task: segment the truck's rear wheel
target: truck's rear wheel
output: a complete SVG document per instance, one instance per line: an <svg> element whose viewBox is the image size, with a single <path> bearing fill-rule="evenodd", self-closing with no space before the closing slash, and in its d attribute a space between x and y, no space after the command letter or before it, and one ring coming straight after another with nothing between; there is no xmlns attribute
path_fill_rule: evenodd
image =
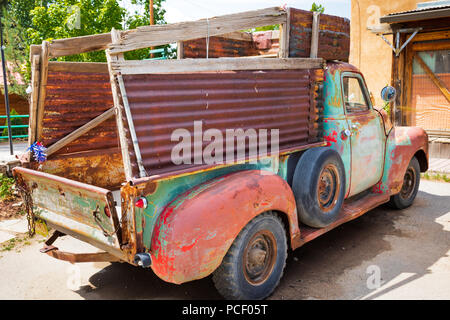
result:
<svg viewBox="0 0 450 320"><path fill-rule="evenodd" d="M403 184L400 193L393 196L392 195L389 203L391 207L398 209L403 209L411 206L417 194L420 182L420 166L418 161L416 157L413 157L409 164L404 176Z"/></svg>
<svg viewBox="0 0 450 320"><path fill-rule="evenodd" d="M287 243L285 230L282 221L276 215L269 213L265 213L258 216L248 223L246 227L242 230L231 246L218 269L213 273L213 280L217 289L222 296L228 299L263 299L270 295L279 283L285 266L287 254Z"/></svg>
<svg viewBox="0 0 450 320"><path fill-rule="evenodd" d="M305 152L298 162L295 170L292 185L293 192L296 199L299 220L303 223L309 226L319 228L325 227L337 220L345 195L345 175L344 166L339 154L332 149L319 147L311 149Z"/></svg>

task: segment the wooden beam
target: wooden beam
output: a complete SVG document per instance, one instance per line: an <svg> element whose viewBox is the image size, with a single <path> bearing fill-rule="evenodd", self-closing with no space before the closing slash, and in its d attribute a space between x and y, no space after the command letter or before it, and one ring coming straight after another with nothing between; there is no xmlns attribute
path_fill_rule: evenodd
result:
<svg viewBox="0 0 450 320"><path fill-rule="evenodd" d="M239 57L237 58L194 59L172 60L137 60L115 61L111 62L112 69L115 73L128 74L144 74L194 72L204 72L209 71L214 72L232 70L230 71L245 70L263 70L286 69L302 69L323 68L323 59L299 58L277 59Z"/></svg>
<svg viewBox="0 0 450 320"><path fill-rule="evenodd" d="M112 63L115 62L124 61L124 56L121 54L112 56L107 48L106 55L108 64L108 68L110 77L110 81L112 93L114 104L116 108L116 122L118 130L120 144L125 176L127 181L133 178L133 172L132 168L128 143L124 121L123 111L123 107L121 103L119 87L112 69ZM111 39L114 44L118 41L118 33L114 28L111 32Z"/></svg>
<svg viewBox="0 0 450 320"><path fill-rule="evenodd" d="M35 138L36 140L41 138L42 130L42 126L44 111L45 103L46 91L48 72L48 65L49 53L48 49L49 45L47 41L43 41L41 49L40 60L40 73L39 90L39 94L36 115L37 113L36 124L36 131Z"/></svg>
<svg viewBox="0 0 450 320"><path fill-rule="evenodd" d="M416 53L414 57L418 62L432 81L435 84L445 97L450 104L450 94L444 83L440 80L428 66L418 54Z"/></svg>
<svg viewBox="0 0 450 320"><path fill-rule="evenodd" d="M225 34L219 35L219 37L236 40L246 41L253 42L252 35L250 32L246 32L236 31L234 32L227 33Z"/></svg>
<svg viewBox="0 0 450 320"><path fill-rule="evenodd" d="M111 42L111 33L103 33L105 34L100 34L77 37L70 38L64 39L59 39L51 41L49 48L49 57L51 58L77 54L94 51L105 50Z"/></svg>
<svg viewBox="0 0 450 320"><path fill-rule="evenodd" d="M289 10L288 8L287 13L286 23L280 24L279 39L279 57L282 58L288 58L289 56L289 43L290 23L290 8Z"/></svg>
<svg viewBox="0 0 450 320"><path fill-rule="evenodd" d="M311 41L310 58L317 58L318 53L319 37L320 16L320 12L313 12L312 32L311 37Z"/></svg>
<svg viewBox="0 0 450 320"><path fill-rule="evenodd" d="M60 140L48 147L46 152L47 156L49 156L75 140L81 136L105 121L111 117L115 114L115 107L109 109L100 115L90 121L81 127L72 132Z"/></svg>
<svg viewBox="0 0 450 320"><path fill-rule="evenodd" d="M439 41L425 42L417 42L413 44L412 49L415 51L427 51L442 50L446 50L450 49L450 40L443 40L441 41L437 40Z"/></svg>
<svg viewBox="0 0 450 320"><path fill-rule="evenodd" d="M48 66L48 70L54 72L83 72L104 73L108 73L108 67L107 63L85 62L70 62L50 61Z"/></svg>
<svg viewBox="0 0 450 320"><path fill-rule="evenodd" d="M179 41L183 41L204 38L208 36L217 36L236 31L276 24L286 23L286 11L278 7L264 9L232 14L189 22L183 22L171 24L139 27L137 29L125 31L119 33L119 41L110 45L110 53L112 55L134 50L173 43Z"/></svg>
<svg viewBox="0 0 450 320"><path fill-rule="evenodd" d="M32 90L30 100L29 123L29 127L28 132L29 130L28 144L29 146L36 141L36 132L37 116L37 112L39 93L40 68L40 54L33 54L31 57L31 88Z"/></svg>
<svg viewBox="0 0 450 320"><path fill-rule="evenodd" d="M183 41L178 41L177 44L177 59L183 59L184 57L184 45Z"/></svg>

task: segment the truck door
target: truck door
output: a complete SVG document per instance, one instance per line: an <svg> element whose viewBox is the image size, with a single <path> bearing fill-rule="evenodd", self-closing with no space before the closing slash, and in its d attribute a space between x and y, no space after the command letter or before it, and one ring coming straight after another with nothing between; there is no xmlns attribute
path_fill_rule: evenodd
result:
<svg viewBox="0 0 450 320"><path fill-rule="evenodd" d="M385 136L383 130L382 123L378 113L374 110L371 104L366 86L361 75L356 73L343 73L342 78L344 108L351 133L351 167L350 190L349 196L355 195L369 188L377 183L381 178L383 172L384 156L384 144Z"/></svg>

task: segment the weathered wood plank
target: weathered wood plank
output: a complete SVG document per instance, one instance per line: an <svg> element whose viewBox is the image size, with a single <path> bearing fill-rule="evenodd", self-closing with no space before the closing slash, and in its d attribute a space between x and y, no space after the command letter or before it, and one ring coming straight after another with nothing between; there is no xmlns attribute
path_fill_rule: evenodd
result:
<svg viewBox="0 0 450 320"><path fill-rule="evenodd" d="M217 36L236 31L275 24L286 23L287 14L283 8L275 7L270 8L220 16L207 19L202 19L197 21L185 22L163 25L144 26L133 30L125 31L119 33L120 39L118 42L110 45L110 54L116 54L139 49L171 43L202 38L209 36Z"/></svg>
<svg viewBox="0 0 450 320"><path fill-rule="evenodd" d="M279 57L282 58L288 58L289 56L289 43L290 23L290 10L288 10L287 13L286 23L280 24L280 30L278 35L279 39L279 46L280 44L279 51ZM272 31L272 39L274 35Z"/></svg>
<svg viewBox="0 0 450 320"><path fill-rule="evenodd" d="M37 109L37 114L36 133L35 138L40 139L42 132L42 126L44 111L45 103L46 91L48 72L48 65L49 53L48 49L49 45L47 41L43 41L42 46L42 51L40 57L40 74L39 91L39 95Z"/></svg>
<svg viewBox="0 0 450 320"><path fill-rule="evenodd" d="M249 41L249 42L253 41L252 35L250 32L246 32L234 31L236 32L232 32L221 35L219 36L221 37L229 39L240 40L245 41Z"/></svg>
<svg viewBox="0 0 450 320"><path fill-rule="evenodd" d="M124 74L143 74L193 72L220 71L233 70L260 70L293 69L306 69L319 68L323 67L323 60L319 59L301 58L277 59L239 57L239 58L196 59L170 60L152 60L136 61L132 60L122 61L111 61L112 70Z"/></svg>
<svg viewBox="0 0 450 320"><path fill-rule="evenodd" d="M317 58L318 53L319 37L319 30L320 12L313 12L312 32L311 39L311 43L310 58Z"/></svg>
<svg viewBox="0 0 450 320"><path fill-rule="evenodd" d="M77 37L70 38L53 40L49 46L49 58L71 55L78 54L86 52L94 51L103 50L107 49L109 44L111 44L111 33L103 33L105 34L100 34Z"/></svg>
<svg viewBox="0 0 450 320"><path fill-rule="evenodd" d="M182 41L178 41L177 44L177 59L183 59L184 57L184 45Z"/></svg>
<svg viewBox="0 0 450 320"><path fill-rule="evenodd" d="M85 62L70 62L50 61L48 67L50 72L81 72L104 73L108 73L108 67L107 63Z"/></svg>
<svg viewBox="0 0 450 320"><path fill-rule="evenodd" d="M29 124L28 133L29 131L28 144L29 146L35 142L36 138L37 111L39 94L40 67L40 54L33 54L31 57L31 87L32 89L30 103L29 120Z"/></svg>
<svg viewBox="0 0 450 320"><path fill-rule="evenodd" d="M110 81L113 99L114 104L116 108L116 122L118 130L120 144L125 176L127 181L133 178L133 173L132 169L130 156L129 151L128 141L126 135L126 130L124 125L123 106L121 105L120 98L119 87L112 69L112 63L122 61L124 60L123 54L111 56L108 48L106 54L108 64L108 68L110 77ZM111 32L111 39L114 44L118 41L118 34L114 28Z"/></svg>
<svg viewBox="0 0 450 320"><path fill-rule="evenodd" d="M115 107L113 107L103 113L69 134L49 147L47 149L47 156L49 156L75 140L92 129L105 121L111 117L115 114Z"/></svg>

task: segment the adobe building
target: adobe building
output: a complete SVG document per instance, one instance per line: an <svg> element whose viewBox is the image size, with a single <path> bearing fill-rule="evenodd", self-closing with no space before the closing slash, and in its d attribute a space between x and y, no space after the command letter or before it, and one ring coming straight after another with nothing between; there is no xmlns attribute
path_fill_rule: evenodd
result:
<svg viewBox="0 0 450 320"><path fill-rule="evenodd" d="M375 97L377 107L382 105L380 90L387 84L393 85L398 90L398 97L391 107L395 110L392 115L397 125L419 126L425 129L430 137L430 157L439 158L450 158L450 0L425 2L409 0L396 1L376 0L352 0L351 39L351 49L350 62L359 67L364 74L369 88Z"/></svg>

